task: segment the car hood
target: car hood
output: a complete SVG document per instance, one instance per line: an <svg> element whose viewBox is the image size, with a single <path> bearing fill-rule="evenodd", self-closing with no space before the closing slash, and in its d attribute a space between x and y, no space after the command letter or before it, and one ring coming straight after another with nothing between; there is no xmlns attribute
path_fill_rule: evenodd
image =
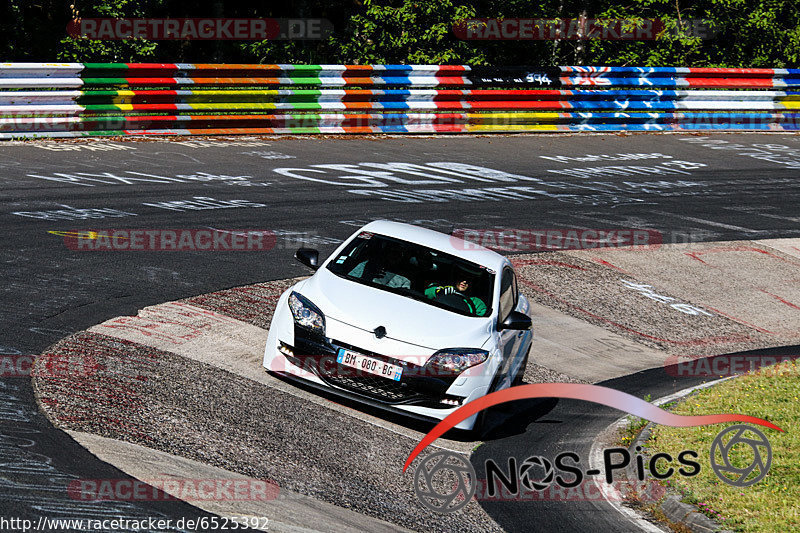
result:
<svg viewBox="0 0 800 533"><path fill-rule="evenodd" d="M297 285L297 291L319 307L325 316L371 333L377 326L382 326L387 330L386 338L434 350L458 347L481 348L489 338L492 322L490 317L467 317L406 297L357 283L337 276L326 269L321 269L314 276Z"/></svg>

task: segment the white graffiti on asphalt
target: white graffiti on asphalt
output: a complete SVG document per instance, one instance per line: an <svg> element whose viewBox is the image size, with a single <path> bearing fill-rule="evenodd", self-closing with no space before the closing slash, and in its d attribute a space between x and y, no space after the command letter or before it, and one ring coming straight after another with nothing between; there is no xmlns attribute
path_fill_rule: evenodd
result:
<svg viewBox="0 0 800 533"><path fill-rule="evenodd" d="M442 162L423 165L404 163L375 163L311 165L311 168L278 168L272 170L281 175L296 179L341 186L372 188L382 188L390 186L385 182L403 185L434 185L448 183L464 183L465 180L481 182L515 182L520 181L541 182L539 178L524 176L467 164ZM342 175L321 177L317 174L328 174L328 171L339 171ZM404 174L415 177L403 177L396 174Z"/></svg>
<svg viewBox="0 0 800 533"><path fill-rule="evenodd" d="M434 162L419 164L398 162L382 163L363 162L356 164L318 164L303 168L278 168L272 170L277 174L293 179L349 188L348 193L402 203L423 203L428 202L525 200L546 197L562 202L583 205L609 205L613 207L634 203L646 203L643 199L636 197L638 193L661 193L668 190L704 187L703 183L684 180L677 182L662 180L645 182L625 181L621 183L582 180L578 182L555 181L468 164L453 162ZM609 166L596 168L564 169L546 171L581 178L603 176L616 177L660 174L673 175L686 175L706 164L671 160L655 166ZM389 189L390 185L403 186L456 185L470 182L471 188L439 188Z"/></svg>
<svg viewBox="0 0 800 533"><path fill-rule="evenodd" d="M253 186L268 186L268 183L252 182L250 175L235 175L215 174L201 171L190 174L178 174L174 176L163 176L154 174L132 171L123 171L121 172L105 172L97 173L77 172L71 173L61 172L50 175L27 174L31 177L52 181L91 187L97 185L135 185L141 183L159 183L163 184L186 183L220 183L228 185Z"/></svg>
<svg viewBox="0 0 800 533"><path fill-rule="evenodd" d="M792 147L781 144L770 144L760 143L746 144L734 143L726 140L716 139L712 139L708 137L682 138L681 141L691 144L696 144L708 149L715 150L731 151L736 153L736 155L743 156L774 163L793 169L800 169L800 150Z"/></svg>
<svg viewBox="0 0 800 533"><path fill-rule="evenodd" d="M257 208L266 207L266 204L251 202L247 200L236 199L232 200L219 200L209 197L194 196L192 200L183 200L165 201L149 203L143 203L142 205L181 212L189 210L207 210L237 208Z"/></svg>
<svg viewBox="0 0 800 533"><path fill-rule="evenodd" d="M45 220L81 220L111 218L118 218L130 216L138 216L134 213L108 208L85 208L81 209L72 207L68 205L60 204L65 209L38 211L17 211L11 213L14 215Z"/></svg>
<svg viewBox="0 0 800 533"><path fill-rule="evenodd" d="M256 151L242 152L241 151L241 155L255 156L264 159L292 159L297 157L290 155L274 151L264 151L254 150Z"/></svg>
<svg viewBox="0 0 800 533"><path fill-rule="evenodd" d="M707 166L703 163L675 160L665 162L652 166L623 165L617 166L586 167L582 168L566 169L551 169L546 172L562 175L570 176L579 178L596 177L630 176L641 175L672 175L676 174L691 175L690 170L695 170Z"/></svg>
<svg viewBox="0 0 800 533"><path fill-rule="evenodd" d="M38 148L53 151L65 152L70 151L103 151L136 150L137 148L129 144L119 144L111 142L68 143L46 142L41 143L37 143L30 145Z"/></svg>
<svg viewBox="0 0 800 533"><path fill-rule="evenodd" d="M656 293L653 286L634 282L623 279L619 279L626 288L634 290L646 297L659 302L664 303L674 302L677 298L661 295ZM693 315L700 315L713 316L713 314L706 311L701 308L685 303L669 303L671 308L686 314Z"/></svg>
<svg viewBox="0 0 800 533"><path fill-rule="evenodd" d="M672 156L666 155L659 153L619 153L617 154L600 154L596 155L588 154L584 156L565 156L561 155L553 156L549 156L541 155L540 158L551 161L564 163L579 162L585 162L626 161L648 159L672 159Z"/></svg>

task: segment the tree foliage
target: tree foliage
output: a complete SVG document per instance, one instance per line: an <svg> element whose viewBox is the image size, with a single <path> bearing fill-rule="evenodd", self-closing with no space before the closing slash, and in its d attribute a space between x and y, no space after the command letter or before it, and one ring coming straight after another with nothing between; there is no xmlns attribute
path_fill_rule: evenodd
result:
<svg viewBox="0 0 800 533"><path fill-rule="evenodd" d="M630 0L624 3L601 0L590 5L574 0L351 0L335 4L319 0L299 0L281 5L269 0L247 0L225 3L221 0L28 0L7 0L0 22L2 61L125 61L262 63L414 63L492 65L556 65L579 64L662 66L795 67L800 59L800 0ZM333 34L322 41L147 41L143 40L109 41L74 39L66 35L66 25L74 16L122 18L179 17L226 17L327 18L334 26ZM599 19L661 19L671 31L652 41L591 40L587 41L471 41L457 39L452 25L461 19L507 17L576 19L580 16ZM716 35L707 39L682 35L676 29L692 19L706 19L713 27Z"/></svg>

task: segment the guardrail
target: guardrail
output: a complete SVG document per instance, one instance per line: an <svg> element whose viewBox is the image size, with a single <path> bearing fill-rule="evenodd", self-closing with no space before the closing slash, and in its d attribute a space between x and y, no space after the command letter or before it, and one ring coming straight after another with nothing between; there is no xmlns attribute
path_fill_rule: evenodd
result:
<svg viewBox="0 0 800 533"><path fill-rule="evenodd" d="M47 64L0 63L0 139L32 137L64 137L110 135L312 134L317 133L433 133L555 131L596 131L799 130L800 106L800 69L645 68L635 67L518 67L494 68L451 65L254 65L88 63Z"/></svg>

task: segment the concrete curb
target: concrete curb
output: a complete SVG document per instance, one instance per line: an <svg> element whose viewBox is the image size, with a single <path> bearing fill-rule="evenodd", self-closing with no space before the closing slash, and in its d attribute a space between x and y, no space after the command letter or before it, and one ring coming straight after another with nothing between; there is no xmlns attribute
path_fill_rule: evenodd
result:
<svg viewBox="0 0 800 533"><path fill-rule="evenodd" d="M221 516L233 516L253 518L268 517L269 521L263 531L286 533L357 533L367 530L379 533L410 533L412 530L307 496L281 488L276 498L269 500L204 500L187 502L208 512ZM69 431L69 435L100 459L113 465L136 479L240 480L244 482L261 481L217 467L131 443L81 432ZM177 498L181 494L169 491L166 483L163 489Z"/></svg>

